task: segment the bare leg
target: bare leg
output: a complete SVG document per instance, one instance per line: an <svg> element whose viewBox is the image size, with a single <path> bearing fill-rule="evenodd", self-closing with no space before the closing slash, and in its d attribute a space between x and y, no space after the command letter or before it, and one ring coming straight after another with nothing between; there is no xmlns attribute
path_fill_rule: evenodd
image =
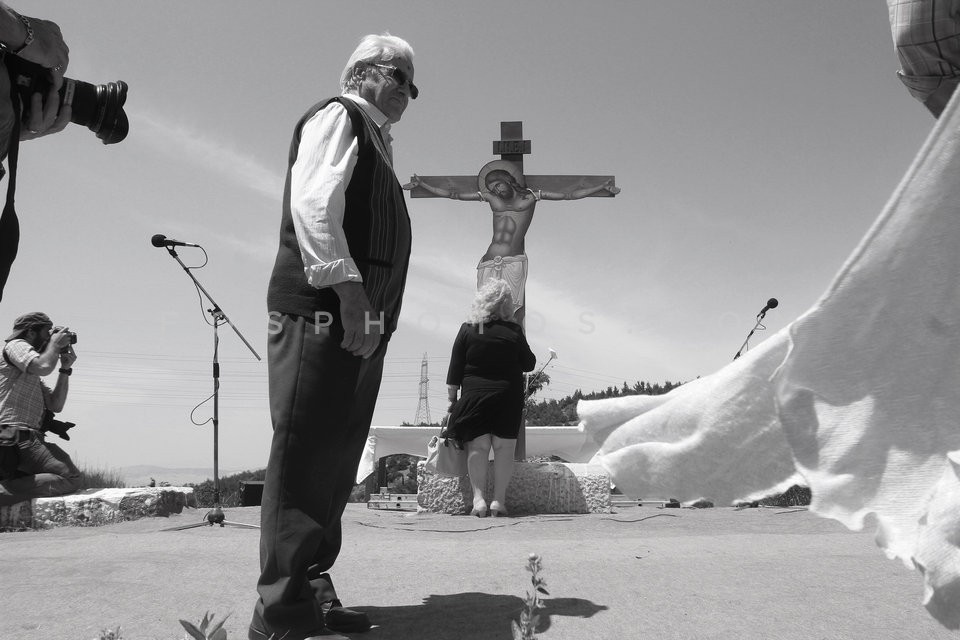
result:
<svg viewBox="0 0 960 640"><path fill-rule="evenodd" d="M486 517L487 505L483 494L486 484L488 463L491 444L491 437L488 433L466 443L467 453L467 464L469 478L473 492L473 509L471 514L480 517Z"/></svg>
<svg viewBox="0 0 960 640"><path fill-rule="evenodd" d="M494 498L490 505L491 515L506 515L505 502L505 495L514 467L514 454L517 441L513 439L503 439L492 435L492 444L494 452Z"/></svg>

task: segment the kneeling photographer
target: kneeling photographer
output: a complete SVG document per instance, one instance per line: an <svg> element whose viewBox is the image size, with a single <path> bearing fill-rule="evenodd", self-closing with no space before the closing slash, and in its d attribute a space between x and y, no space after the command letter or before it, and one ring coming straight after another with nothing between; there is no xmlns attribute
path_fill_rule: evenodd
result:
<svg viewBox="0 0 960 640"><path fill-rule="evenodd" d="M72 346L76 341L76 335L63 327L55 327L47 315L39 311L20 316L15 321L12 334L6 339L0 360L0 506L8 505L38 497L48 497L69 494L77 489L80 472L66 452L56 445L46 442L45 431L51 430L67 439L65 429L73 425L52 420L52 414L61 411L66 401L72 367L77 357ZM51 389L40 379L54 372L58 373L55 386Z"/></svg>
<svg viewBox="0 0 960 640"><path fill-rule="evenodd" d="M0 122L0 162L6 157L9 173L6 200L0 220L0 299L18 248L19 226L13 206L19 141L33 139L61 131L71 122L86 126L105 144L117 143L125 139L129 127L127 117L123 110L128 86L122 81L96 85L64 77L69 61L69 50L63 39L59 26L51 21L21 15L0 0ZM0 179L5 173L0 166Z"/></svg>

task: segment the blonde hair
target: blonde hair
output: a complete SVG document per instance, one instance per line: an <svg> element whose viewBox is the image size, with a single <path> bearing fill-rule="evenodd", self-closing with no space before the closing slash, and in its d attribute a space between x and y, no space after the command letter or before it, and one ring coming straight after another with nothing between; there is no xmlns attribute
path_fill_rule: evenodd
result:
<svg viewBox="0 0 960 640"><path fill-rule="evenodd" d="M368 63L379 62L386 62L396 57L401 57L412 63L414 52L410 44L401 38L386 33L379 35L372 34L364 36L348 60L340 78L340 87L342 92L354 91L358 88Z"/></svg>
<svg viewBox="0 0 960 640"><path fill-rule="evenodd" d="M486 282L478 289L467 321L472 324L482 324L496 319L507 320L513 320L516 309L511 289L506 281L501 279L491 279Z"/></svg>

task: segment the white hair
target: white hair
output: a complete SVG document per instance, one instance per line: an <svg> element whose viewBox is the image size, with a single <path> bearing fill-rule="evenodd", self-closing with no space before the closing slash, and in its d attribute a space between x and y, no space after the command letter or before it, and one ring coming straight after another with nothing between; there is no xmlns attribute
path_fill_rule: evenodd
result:
<svg viewBox="0 0 960 640"><path fill-rule="evenodd" d="M340 86L342 92L356 91L366 69L366 63L375 62L386 62L396 57L401 57L412 63L414 52L410 44L403 39L386 33L379 35L371 34L363 37L357 47L349 58L341 75Z"/></svg>
<svg viewBox="0 0 960 640"><path fill-rule="evenodd" d="M513 321L516 309L510 287L506 281L501 279L491 279L486 282L478 289L470 312L468 316L468 322L472 324L481 324L497 319Z"/></svg>

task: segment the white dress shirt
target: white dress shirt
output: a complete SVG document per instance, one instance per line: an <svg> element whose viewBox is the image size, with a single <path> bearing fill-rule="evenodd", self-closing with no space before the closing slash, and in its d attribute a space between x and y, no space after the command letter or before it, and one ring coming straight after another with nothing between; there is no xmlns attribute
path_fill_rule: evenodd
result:
<svg viewBox="0 0 960 640"><path fill-rule="evenodd" d="M290 200L292 218L308 284L318 288L346 281L363 281L360 273L350 254L343 228L345 194L358 158L358 144L348 113L342 105L334 102L314 115L303 125L297 159L292 167ZM390 126L386 116L375 106L355 94L342 94L344 98L349 99L358 105L380 129L388 155L392 157Z"/></svg>

